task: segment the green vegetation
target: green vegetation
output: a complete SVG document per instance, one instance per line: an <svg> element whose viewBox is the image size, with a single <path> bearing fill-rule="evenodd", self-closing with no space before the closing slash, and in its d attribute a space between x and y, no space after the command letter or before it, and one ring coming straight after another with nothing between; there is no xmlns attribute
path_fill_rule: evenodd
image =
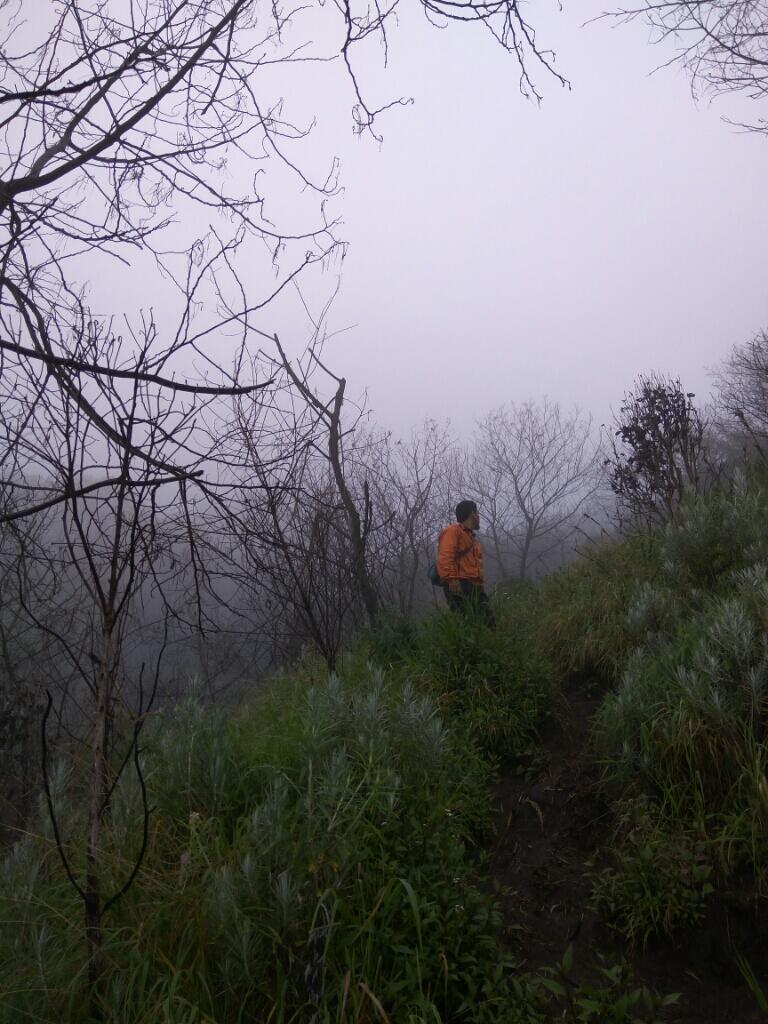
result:
<svg viewBox="0 0 768 1024"><path fill-rule="evenodd" d="M345 659L339 679L308 663L236 714L217 711L190 700L146 728L144 760L153 813L146 861L133 887L108 913L105 932L105 971L94 1005L88 1006L80 904L67 881L42 809L35 828L9 851L0 867L0 1019L69 1022L327 1022L331 1024L572 1021L609 1022L656 1020L668 1001L637 984L626 964L606 962L572 978L570 960L536 974L522 972L509 952L506 923L484 876L492 775L499 765L531 752L547 715L558 710L566 685L599 687L603 697L594 724L594 741L614 810L610 844L595 855L592 905L632 949L700 924L716 900L759 905L768 887L768 493L756 482L683 503L671 525L598 548L538 586L513 587L495 597L498 629L442 612L421 623L390 619ZM108 831L106 891L120 887L142 838L136 778L127 773L118 788ZM53 771L54 796L74 871L82 874L82 812L62 770Z"/></svg>
<svg viewBox="0 0 768 1024"><path fill-rule="evenodd" d="M615 793L613 840L596 870L593 904L625 939L642 944L701 921L712 899L753 902L765 896L768 880L768 633L768 494L759 480L741 481L709 497L689 497L678 509L673 523L588 552L577 564L545 581L540 588L537 642L551 656L556 677L562 683L601 682L606 692L595 721L594 738L609 792Z"/></svg>
<svg viewBox="0 0 768 1024"><path fill-rule="evenodd" d="M591 983L576 984L571 977L573 969L573 948L569 945L560 964L545 971L540 983L543 989L555 997L563 1010L558 1019L575 1024L640 1024L644 1021L656 1022L664 1008L676 1003L679 997L676 993L661 997L645 986L635 986L632 970L626 962L610 965L599 962L595 967L596 980Z"/></svg>
<svg viewBox="0 0 768 1024"><path fill-rule="evenodd" d="M536 646L550 658L559 681L600 682L609 686L620 672L634 639L626 614L628 605L638 585L654 578L660 541L657 534L639 533L620 542L614 541L586 551L576 564L544 580L539 589L540 614L535 628Z"/></svg>
<svg viewBox="0 0 768 1024"><path fill-rule="evenodd" d="M489 764L460 726L446 727L432 700L407 683L388 682L381 670L372 667L345 684L334 677L315 685L304 679L277 685L269 697L231 718L190 702L179 708L171 724L156 722L146 754L154 818L147 861L136 884L110 914L105 949L107 964L97 1009L107 1021L369 1021L517 1021L511 960L500 944L500 929L492 898L477 887L469 853L487 823ZM41 819L41 834L20 840L3 864L1 1009L5 1020L84 1021L83 946L78 905ZM125 872L139 840L138 792L127 777L121 786L110 831L112 885ZM78 815L59 782L57 800L69 834L77 835ZM77 866L78 849L71 843L69 853Z"/></svg>
<svg viewBox="0 0 768 1024"><path fill-rule="evenodd" d="M535 641L537 591L531 584L504 591L497 599L497 629L489 632L479 616L460 617L443 612L419 623L391 619L368 641L371 657L402 681L412 680L421 692L429 694L449 718L467 728L483 750L495 758L502 759L518 755L530 746L535 731L551 708L556 694L549 660Z"/></svg>
<svg viewBox="0 0 768 1024"><path fill-rule="evenodd" d="M742 486L710 499L689 502L661 536L655 579L637 585L625 619L637 640L626 658L617 688L607 696L596 720L596 741L604 757L608 777L636 803L622 806L614 850L621 874L603 873L596 889L597 903L606 907L628 937L644 939L700 918L704 899L714 891L724 897L737 891L755 898L764 896L768 879L768 749L766 742L768 723L768 527L768 499L762 488Z"/></svg>
<svg viewBox="0 0 768 1024"><path fill-rule="evenodd" d="M591 904L633 945L638 942L645 946L650 936L660 934L671 935L681 927L699 923L704 917L706 897L714 891L710 880L712 869L706 844L697 834L687 831L675 820L660 820L655 806L646 799L639 798L616 805L620 837L612 850L617 866L604 867L596 877Z"/></svg>

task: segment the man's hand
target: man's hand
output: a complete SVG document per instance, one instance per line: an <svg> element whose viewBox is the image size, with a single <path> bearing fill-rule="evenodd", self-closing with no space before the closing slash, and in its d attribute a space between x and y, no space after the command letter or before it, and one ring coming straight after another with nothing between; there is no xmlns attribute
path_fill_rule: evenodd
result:
<svg viewBox="0 0 768 1024"><path fill-rule="evenodd" d="M457 579L450 579L447 584L450 593L457 596L461 594L461 590L460 581Z"/></svg>

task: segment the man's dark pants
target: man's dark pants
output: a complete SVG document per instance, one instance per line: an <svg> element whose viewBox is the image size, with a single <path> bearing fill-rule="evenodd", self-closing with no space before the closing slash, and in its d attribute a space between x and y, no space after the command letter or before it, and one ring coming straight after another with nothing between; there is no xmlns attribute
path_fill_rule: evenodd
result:
<svg viewBox="0 0 768 1024"><path fill-rule="evenodd" d="M468 613L477 614L490 629L495 628L496 623L494 614L490 606L488 597L482 588L473 584L469 580L459 579L461 589L459 594L451 593L446 583L443 587L448 606L451 611L463 614Z"/></svg>

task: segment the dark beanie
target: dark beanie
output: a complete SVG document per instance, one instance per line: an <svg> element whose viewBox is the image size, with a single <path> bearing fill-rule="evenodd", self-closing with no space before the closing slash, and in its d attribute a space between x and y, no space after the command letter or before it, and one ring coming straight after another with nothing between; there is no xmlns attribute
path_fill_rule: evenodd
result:
<svg viewBox="0 0 768 1024"><path fill-rule="evenodd" d="M477 506L475 502L470 500L463 500L458 503L455 510L457 522L462 522L467 519L469 515L477 511Z"/></svg>

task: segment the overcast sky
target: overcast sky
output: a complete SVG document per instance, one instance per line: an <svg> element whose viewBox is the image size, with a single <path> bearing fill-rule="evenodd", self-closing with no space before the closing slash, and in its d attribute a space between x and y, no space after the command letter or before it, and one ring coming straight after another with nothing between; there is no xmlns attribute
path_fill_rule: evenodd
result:
<svg viewBox="0 0 768 1024"><path fill-rule="evenodd" d="M602 422L639 372L657 370L680 375L685 386L704 398L710 387L709 368L768 321L768 273L764 253L768 230L768 139L725 125L723 115L756 119L761 113L745 99L694 102L686 74L676 67L651 73L671 52L651 45L644 25L581 24L602 8L589 0L560 11L530 8L541 42L557 50L558 68L571 80L571 92L541 73L542 106L520 98L516 64L482 31L465 28L438 32L411 10L391 34L389 68L382 78L372 49L360 69L374 101L412 95L415 104L388 112L378 124L385 142L354 138L335 97L326 123L319 92L311 96L321 120L315 145L332 148L342 159L344 237L351 242L331 325L353 327L331 344L331 362L357 390L366 387L378 421L402 431L427 417L450 418L461 431L494 405L548 395L566 405L580 404Z"/></svg>
<svg viewBox="0 0 768 1024"><path fill-rule="evenodd" d="M328 363L349 379L351 394L366 390L377 422L404 434L427 418L450 419L460 433L499 403L549 397L568 407L579 405L604 423L638 374L654 370L674 374L703 401L712 387L709 372L732 348L768 324L768 266L764 255L768 229L768 137L736 129L722 119L756 120L768 113L741 96L694 102L688 77L677 65L653 73L673 52L651 44L644 24L584 23L602 11L601 0L569 2L563 11L540 0L528 7L541 44L556 50L558 68L571 82L570 92L542 70L535 75L544 99L540 106L520 97L518 64L479 26L455 26L441 32L428 24L418 3L403 9L389 33L389 66L383 70L381 47L374 39L353 49L356 73L371 107L404 96L414 104L389 110L376 122L384 142L352 134L352 91L342 63L275 66L266 85L285 100L285 116L296 124L318 120L309 138L285 146L292 160L322 179L333 155L340 157L343 194L328 203L329 214L344 219L338 235L350 242L329 327L348 329L329 344ZM101 260L92 290L106 292L110 311L168 304L168 284L155 274L130 274ZM253 186L267 195L266 213L281 225L307 230L318 196L270 181L268 167ZM308 339L309 327L297 296L289 290L258 324L266 331L278 330L290 351L299 352ZM338 51L341 20L329 5L301 14L296 31L314 40L313 53ZM264 266L257 266L258 253L245 252L250 301L274 289L276 279L263 249ZM339 268L334 266L319 285L310 278L304 293L316 312L332 288ZM198 209L179 219L178 230L194 237L206 228ZM252 163L236 169L253 182Z"/></svg>

